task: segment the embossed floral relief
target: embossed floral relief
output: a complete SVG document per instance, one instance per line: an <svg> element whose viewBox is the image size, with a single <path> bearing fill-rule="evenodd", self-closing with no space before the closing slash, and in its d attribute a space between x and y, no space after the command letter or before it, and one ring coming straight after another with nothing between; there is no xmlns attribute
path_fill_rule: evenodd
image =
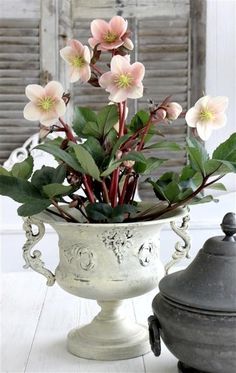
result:
<svg viewBox="0 0 236 373"><path fill-rule="evenodd" d="M128 250L132 247L132 239L133 235L128 228L127 230L118 231L114 232L113 230L108 230L104 232L102 236L102 240L106 247L114 252L115 255L119 264L123 261L125 253Z"/></svg>
<svg viewBox="0 0 236 373"><path fill-rule="evenodd" d="M64 249L64 254L68 263L70 264L74 262L75 263L79 263L80 266L83 270L88 271L92 269L95 265L95 259L94 254L91 250L86 247L82 247L79 245L75 244L66 249Z"/></svg>
<svg viewBox="0 0 236 373"><path fill-rule="evenodd" d="M143 243L139 249L138 254L139 261L142 266L148 266L155 255L157 255L156 252L157 252L156 249L155 245L152 241L148 241L148 242Z"/></svg>

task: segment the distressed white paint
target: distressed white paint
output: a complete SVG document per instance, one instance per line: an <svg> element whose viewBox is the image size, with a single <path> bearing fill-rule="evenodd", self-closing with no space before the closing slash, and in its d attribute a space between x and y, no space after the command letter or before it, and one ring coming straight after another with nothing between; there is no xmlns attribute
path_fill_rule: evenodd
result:
<svg viewBox="0 0 236 373"><path fill-rule="evenodd" d="M122 307L123 299L131 298L145 293L155 288L164 274L164 268L159 257L159 238L161 229L165 223L175 222L187 214L185 210L177 210L168 217L156 221L119 224L79 224L67 223L56 217L47 213L41 213L32 218L26 219L24 226L27 237L27 241L24 246L24 257L28 266L48 278L47 284L52 286L56 278L57 283L66 291L76 296L91 299L96 299L101 308L100 312L91 323L81 328L74 329L68 334L67 347L70 352L80 357L98 360L118 360L136 357L147 353L150 349L148 332L146 327L130 320L126 315ZM54 275L42 262L40 251L31 251L37 242L39 243L44 234L44 226L43 222L50 224L56 231L59 237L60 260ZM38 227L38 233L32 234L32 223Z"/></svg>

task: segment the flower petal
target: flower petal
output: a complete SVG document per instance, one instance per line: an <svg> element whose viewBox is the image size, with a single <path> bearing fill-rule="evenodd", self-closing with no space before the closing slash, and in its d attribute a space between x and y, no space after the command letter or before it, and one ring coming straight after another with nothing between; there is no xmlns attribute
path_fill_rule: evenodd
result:
<svg viewBox="0 0 236 373"><path fill-rule="evenodd" d="M73 83L79 80L80 78L80 70L77 68L71 67L69 70L69 79L70 83Z"/></svg>
<svg viewBox="0 0 236 373"><path fill-rule="evenodd" d="M98 49L106 51L107 50L111 50L117 48L122 45L123 45L123 40L121 39L119 39L111 43L102 42L99 46Z"/></svg>
<svg viewBox="0 0 236 373"><path fill-rule="evenodd" d="M130 69L130 64L128 60L122 56L118 55L117 55L113 57L112 56L111 63L111 72L114 74L120 74L124 72L128 72Z"/></svg>
<svg viewBox="0 0 236 373"><path fill-rule="evenodd" d="M91 60L91 54L89 49L88 46L84 46L83 56L85 61L89 64Z"/></svg>
<svg viewBox="0 0 236 373"><path fill-rule="evenodd" d="M214 97L209 100L209 105L208 103L209 108L213 110L216 113L222 112L226 110L228 106L228 97L224 96L216 96L218 97Z"/></svg>
<svg viewBox="0 0 236 373"><path fill-rule="evenodd" d="M143 80L145 72L145 68L143 64L139 62L136 62L131 65L131 71L132 75L134 78L135 82L139 82Z"/></svg>
<svg viewBox="0 0 236 373"><path fill-rule="evenodd" d="M48 112L45 112L41 114L40 123L45 126L48 127L54 124L58 121L58 116L56 111L54 110L52 110Z"/></svg>
<svg viewBox="0 0 236 373"><path fill-rule="evenodd" d="M68 45L76 52L81 55L83 54L84 47L82 43L79 41L75 39L72 39L68 41Z"/></svg>
<svg viewBox="0 0 236 373"><path fill-rule="evenodd" d="M195 107L191 107L193 108L190 108L187 112L185 116L185 120L186 120L188 126L191 127L196 127L197 123L199 119L199 112Z"/></svg>
<svg viewBox="0 0 236 373"><path fill-rule="evenodd" d="M64 47L64 48L60 50L60 55L65 61L70 63L72 57L73 58L75 54L75 53L71 47L69 46L68 46Z"/></svg>
<svg viewBox="0 0 236 373"><path fill-rule="evenodd" d="M25 119L32 121L36 121L40 120L41 114L40 108L34 103L33 102L28 102L24 108L23 115Z"/></svg>
<svg viewBox="0 0 236 373"><path fill-rule="evenodd" d="M61 84L57 81L51 81L45 86L45 90L46 94L50 96L51 97L57 98L61 98L63 94L64 90Z"/></svg>
<svg viewBox="0 0 236 373"><path fill-rule="evenodd" d="M114 101L112 102L118 103L122 102L126 100L128 96L127 91L126 91L123 89L113 89L110 93L109 100Z"/></svg>
<svg viewBox="0 0 236 373"><path fill-rule="evenodd" d="M101 19L96 19L91 22L91 32L93 37L98 40L102 41L103 39L103 35L107 33L109 29L109 26L107 22Z"/></svg>
<svg viewBox="0 0 236 373"><path fill-rule="evenodd" d="M201 110L204 108L206 108L211 97L209 96L204 96L202 97L196 102L194 106L195 106L196 109Z"/></svg>
<svg viewBox="0 0 236 373"><path fill-rule="evenodd" d="M205 141L208 140L212 132L212 128L209 124L201 122L198 122L196 126L198 134L201 139Z"/></svg>
<svg viewBox="0 0 236 373"><path fill-rule="evenodd" d="M212 125L214 128L215 129L217 129L225 126L227 121L227 118L225 114L221 113L222 114L218 114L213 120Z"/></svg>
<svg viewBox="0 0 236 373"><path fill-rule="evenodd" d="M54 109L56 111L57 115L58 118L64 115L66 111L66 107L65 102L61 99L62 100L58 100L55 104Z"/></svg>
<svg viewBox="0 0 236 373"><path fill-rule="evenodd" d="M127 29L128 23L123 17L119 16L115 16L110 20L109 25L110 31L115 34L119 36L120 37L124 35Z"/></svg>
<svg viewBox="0 0 236 373"><path fill-rule="evenodd" d="M80 78L83 82L87 82L90 79L91 75L91 70L89 65L86 65L80 69Z"/></svg>
<svg viewBox="0 0 236 373"><path fill-rule="evenodd" d="M25 89L25 93L26 95L31 101L36 102L42 97L43 97L45 92L44 88L39 85L35 84L29 84Z"/></svg>
<svg viewBox="0 0 236 373"><path fill-rule="evenodd" d="M143 85L141 84L139 85L133 86L128 92L127 97L130 98L134 99L139 98L143 96Z"/></svg>
<svg viewBox="0 0 236 373"><path fill-rule="evenodd" d="M113 82L113 75L110 71L105 73L99 78L99 84L102 88L109 89L114 85Z"/></svg>

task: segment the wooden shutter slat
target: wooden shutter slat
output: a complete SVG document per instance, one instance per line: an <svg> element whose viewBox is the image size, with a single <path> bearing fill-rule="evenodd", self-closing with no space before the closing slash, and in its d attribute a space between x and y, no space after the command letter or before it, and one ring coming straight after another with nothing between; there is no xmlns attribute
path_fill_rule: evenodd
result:
<svg viewBox="0 0 236 373"><path fill-rule="evenodd" d="M40 23L39 19L35 20L27 19L9 19L7 20L0 20L0 75L1 79L0 92L0 163L3 163L14 149L21 146L31 135L37 131L38 123L25 120L23 116L23 109L28 100L25 94L25 86L29 84L40 84L40 44L39 29Z"/></svg>

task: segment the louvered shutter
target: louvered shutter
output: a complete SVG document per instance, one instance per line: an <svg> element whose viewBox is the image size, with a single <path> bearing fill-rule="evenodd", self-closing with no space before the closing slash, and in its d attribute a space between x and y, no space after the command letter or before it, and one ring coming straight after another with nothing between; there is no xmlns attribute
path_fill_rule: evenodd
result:
<svg viewBox="0 0 236 373"><path fill-rule="evenodd" d="M1 19L0 22L0 116L0 164L4 162L15 148L20 147L27 138L35 132L38 124L25 120L22 113L27 100L25 96L25 85L32 83L39 84L40 78L40 41L39 32L40 20L36 19L32 20L28 19Z"/></svg>
<svg viewBox="0 0 236 373"><path fill-rule="evenodd" d="M177 18L167 17L144 18L138 21L137 29L138 43L138 60L143 62L146 68L144 83L145 89L144 96L138 102L138 109L146 108L148 99L153 99L155 103L160 103L167 96L171 95L171 101L175 101L182 105L184 112L189 107L190 71L190 60L189 17ZM154 180L161 174L168 171L177 171L186 164L186 155L185 151L180 151L176 152L170 151L161 151L151 150L145 152L147 156L157 156L164 159L170 159L161 168L151 174ZM187 133L187 129L185 121L182 117L170 124L158 125L158 130L164 134L167 141L173 141L184 146ZM139 191L141 198L149 199L153 198L153 192L149 184L145 183L141 177L139 184ZM152 142L163 139L159 136L154 136Z"/></svg>

